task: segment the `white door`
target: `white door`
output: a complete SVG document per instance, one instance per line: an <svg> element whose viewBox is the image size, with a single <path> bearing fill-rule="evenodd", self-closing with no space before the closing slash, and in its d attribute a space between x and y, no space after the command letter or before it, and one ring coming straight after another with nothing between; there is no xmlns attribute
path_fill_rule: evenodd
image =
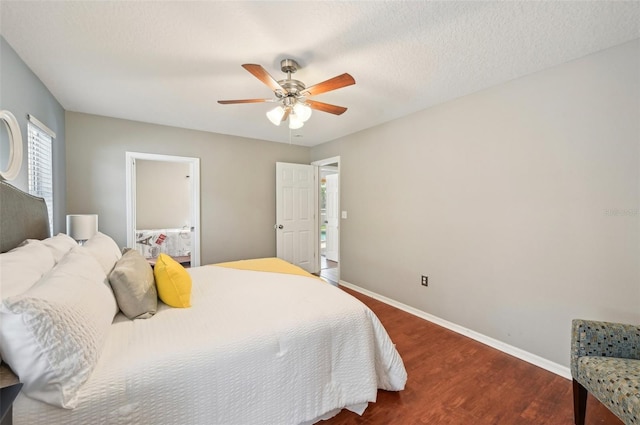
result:
<svg viewBox="0 0 640 425"><path fill-rule="evenodd" d="M338 174L326 175L326 259L337 262L339 257L339 207Z"/></svg>
<svg viewBox="0 0 640 425"><path fill-rule="evenodd" d="M310 165L284 163L276 162L276 212L277 256L310 272L315 272L315 225L315 167Z"/></svg>

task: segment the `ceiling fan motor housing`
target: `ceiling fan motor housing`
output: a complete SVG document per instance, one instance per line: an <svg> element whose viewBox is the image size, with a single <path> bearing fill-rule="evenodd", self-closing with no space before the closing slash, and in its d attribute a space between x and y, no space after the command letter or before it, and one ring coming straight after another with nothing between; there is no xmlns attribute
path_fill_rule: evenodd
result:
<svg viewBox="0 0 640 425"><path fill-rule="evenodd" d="M289 96L298 97L300 92L301 92L306 88L305 84L300 81L292 79L288 79L284 80L277 81L289 94Z"/></svg>
<svg viewBox="0 0 640 425"><path fill-rule="evenodd" d="M291 79L291 74L296 72L300 67L296 61L292 59L283 59L281 62L281 68L282 72L287 73L287 79L281 80L278 81L278 84L284 88L288 94L288 95L281 94L276 91L276 95L281 98L284 97L294 98L298 98L301 92L306 88L305 84L298 80Z"/></svg>

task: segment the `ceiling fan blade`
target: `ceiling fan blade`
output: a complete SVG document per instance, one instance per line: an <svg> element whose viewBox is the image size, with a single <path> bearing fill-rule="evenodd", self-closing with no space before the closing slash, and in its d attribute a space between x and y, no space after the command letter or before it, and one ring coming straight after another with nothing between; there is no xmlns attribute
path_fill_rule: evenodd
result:
<svg viewBox="0 0 640 425"><path fill-rule="evenodd" d="M281 120L281 123L287 120L290 114L291 110L288 106L285 110Z"/></svg>
<svg viewBox="0 0 640 425"><path fill-rule="evenodd" d="M343 114L348 108L339 106L311 100L308 99L304 102L312 108L323 112L327 112L332 114L339 115Z"/></svg>
<svg viewBox="0 0 640 425"><path fill-rule="evenodd" d="M272 102L272 99L243 99L239 100L219 100L218 103L223 104L234 104L253 103Z"/></svg>
<svg viewBox="0 0 640 425"><path fill-rule="evenodd" d="M244 64L241 66L269 87L275 92L279 90L280 91L285 94L288 94L288 91L279 84L261 65L255 64Z"/></svg>
<svg viewBox="0 0 640 425"><path fill-rule="evenodd" d="M323 93L334 90L351 85L355 84L355 80L349 73L345 73L330 79L307 88L301 92L301 96L311 96Z"/></svg>

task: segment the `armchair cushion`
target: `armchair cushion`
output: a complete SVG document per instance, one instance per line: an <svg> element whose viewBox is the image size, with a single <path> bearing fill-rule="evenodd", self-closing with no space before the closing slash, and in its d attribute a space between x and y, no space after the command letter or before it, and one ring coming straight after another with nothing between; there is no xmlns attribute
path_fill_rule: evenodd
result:
<svg viewBox="0 0 640 425"><path fill-rule="evenodd" d="M573 320L572 325L571 358L571 371L574 382L574 404L576 424L584 424L584 408L586 401L586 393L576 393L576 382L599 400L628 425L640 425L640 326L614 323L582 320Z"/></svg>
<svg viewBox="0 0 640 425"><path fill-rule="evenodd" d="M632 424L640 423L640 360L591 356L586 356L578 359L578 375L574 378L580 383L595 397L609 407L612 412L622 419Z"/></svg>
<svg viewBox="0 0 640 425"><path fill-rule="evenodd" d="M597 356L623 358L634 359L640 360L640 326L616 323L575 319L572 323L571 362L571 370L573 377L577 377L577 362L578 358L586 356Z"/></svg>

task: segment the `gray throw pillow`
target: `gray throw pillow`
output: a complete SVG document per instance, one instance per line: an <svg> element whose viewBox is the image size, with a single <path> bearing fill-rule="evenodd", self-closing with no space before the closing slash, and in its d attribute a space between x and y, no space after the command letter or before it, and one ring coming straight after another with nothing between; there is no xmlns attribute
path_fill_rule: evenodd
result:
<svg viewBox="0 0 640 425"><path fill-rule="evenodd" d="M150 318L157 310L157 292L152 268L144 257L135 250L128 250L124 254L116 263L113 269L109 275L109 280L117 301L120 310L130 319L143 319Z"/></svg>

